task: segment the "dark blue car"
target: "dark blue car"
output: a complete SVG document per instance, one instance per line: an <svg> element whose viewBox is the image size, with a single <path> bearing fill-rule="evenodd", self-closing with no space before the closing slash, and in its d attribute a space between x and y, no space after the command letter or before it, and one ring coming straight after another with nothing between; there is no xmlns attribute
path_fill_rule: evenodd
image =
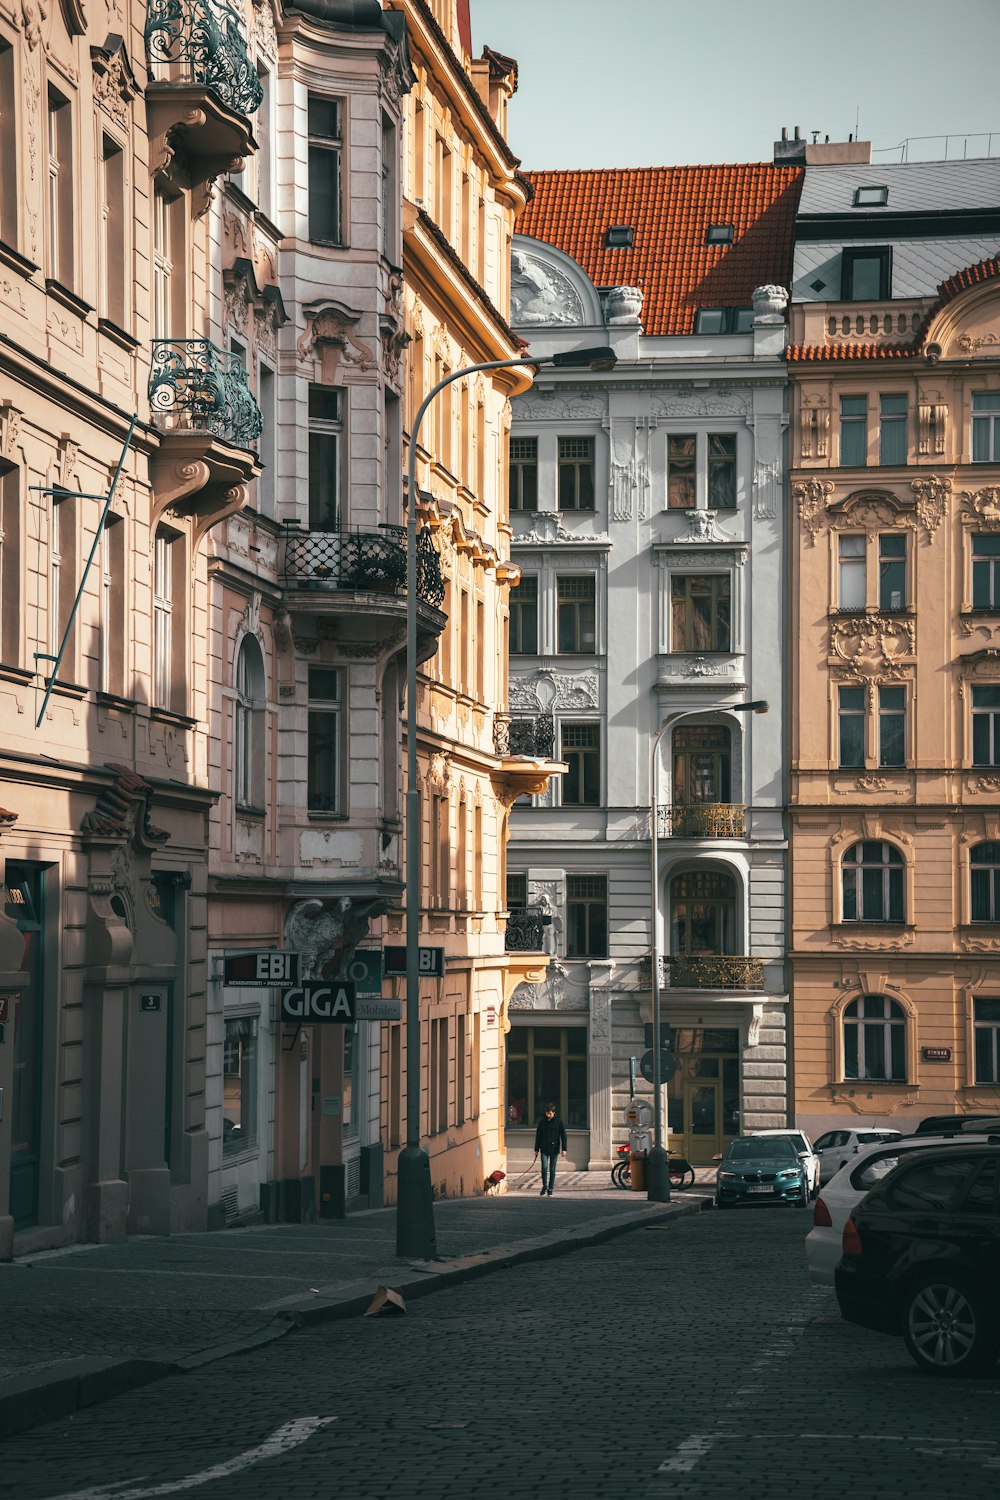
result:
<svg viewBox="0 0 1000 1500"><path fill-rule="evenodd" d="M790 1202L810 1206L810 1193L806 1172L790 1137L745 1136L735 1138L730 1144L718 1168L715 1205L720 1209L751 1202Z"/></svg>

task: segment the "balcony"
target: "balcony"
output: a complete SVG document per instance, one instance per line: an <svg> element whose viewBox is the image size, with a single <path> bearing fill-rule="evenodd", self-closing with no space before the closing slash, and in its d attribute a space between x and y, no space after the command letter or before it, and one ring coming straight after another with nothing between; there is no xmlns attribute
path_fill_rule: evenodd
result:
<svg viewBox="0 0 1000 1500"><path fill-rule="evenodd" d="M160 446L153 459L154 520L167 509L199 516L199 533L246 505L248 483L262 472L252 447L264 428L261 413L249 386L246 370L240 358L203 339L156 340L153 345L148 391L152 424L160 432Z"/></svg>
<svg viewBox="0 0 1000 1500"><path fill-rule="evenodd" d="M700 804L663 806L658 808L658 837L667 837L693 839L740 839L745 837L745 806L741 804L699 803Z"/></svg>
<svg viewBox="0 0 1000 1500"><path fill-rule="evenodd" d="M667 961L671 989L702 989L740 991L762 990L764 981L764 960L756 957L712 955L671 957Z"/></svg>
<svg viewBox="0 0 1000 1500"><path fill-rule="evenodd" d="M401 641L406 615L407 532L403 526L383 525L376 531L304 531L291 527L285 528L284 579L289 608L293 614L338 618L344 638L358 629L366 638L384 642ZM446 619L440 608L446 592L438 553L426 527L417 532L418 663L433 655Z"/></svg>
<svg viewBox="0 0 1000 1500"><path fill-rule="evenodd" d="M544 951L544 927L551 922L551 916L546 916L540 907L527 906L510 910L507 917L505 937L505 951L517 953L540 953Z"/></svg>
<svg viewBox="0 0 1000 1500"><path fill-rule="evenodd" d="M551 776L564 774L569 767L554 759L554 722L552 716L542 715L529 718L514 718L498 713L494 717L494 752L502 764L492 777L495 794L508 807L521 795L541 795L546 791Z"/></svg>
<svg viewBox="0 0 1000 1500"><path fill-rule="evenodd" d="M502 758L522 756L551 760L554 755L554 718L550 715L543 715L531 718L512 718L507 715L496 714L494 718L494 750L496 755Z"/></svg>
<svg viewBox="0 0 1000 1500"><path fill-rule="evenodd" d="M148 0L145 34L146 57L151 80L146 89L149 136L154 143L153 164L165 166L180 146L192 187L211 181L222 172L239 170L247 153L256 149L249 118L258 109L263 97L260 81L249 52L241 18L224 0Z"/></svg>

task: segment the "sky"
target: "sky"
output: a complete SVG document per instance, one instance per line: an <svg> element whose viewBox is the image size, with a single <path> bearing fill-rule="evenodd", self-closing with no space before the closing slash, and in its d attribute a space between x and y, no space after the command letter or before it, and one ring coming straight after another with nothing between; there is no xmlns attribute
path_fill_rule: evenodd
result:
<svg viewBox="0 0 1000 1500"><path fill-rule="evenodd" d="M873 142L873 162L900 161L900 144L909 137L908 160L963 156L965 141L941 139L983 133L967 143L968 156L1000 155L1000 93L996 63L1000 50L1000 0L774 0L539 0L471 0L474 56L486 45L519 60L519 88L510 105L508 141L526 169L589 168L770 160L782 126L845 141L852 131Z"/></svg>

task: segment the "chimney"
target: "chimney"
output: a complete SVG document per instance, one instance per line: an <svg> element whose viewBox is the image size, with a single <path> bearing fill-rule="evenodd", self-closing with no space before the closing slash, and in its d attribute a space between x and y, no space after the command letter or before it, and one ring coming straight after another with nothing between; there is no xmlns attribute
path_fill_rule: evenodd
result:
<svg viewBox="0 0 1000 1500"><path fill-rule="evenodd" d="M773 161L774 165L803 165L806 160L806 146L800 135L800 129L797 125L794 129L794 139L790 140L787 126L782 128L780 141L774 141Z"/></svg>

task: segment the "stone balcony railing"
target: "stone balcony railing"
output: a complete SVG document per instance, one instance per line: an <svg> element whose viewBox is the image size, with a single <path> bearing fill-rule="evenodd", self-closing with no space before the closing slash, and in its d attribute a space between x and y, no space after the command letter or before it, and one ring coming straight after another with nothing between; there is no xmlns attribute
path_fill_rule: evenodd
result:
<svg viewBox="0 0 1000 1500"><path fill-rule="evenodd" d="M542 952L544 928L550 920L539 907L527 906L512 909L508 912L505 935L505 949L509 952Z"/></svg>
<svg viewBox="0 0 1000 1500"><path fill-rule="evenodd" d="M668 961L670 987L676 989L705 989L743 991L763 989L764 961L758 957L712 955L671 957Z"/></svg>
<svg viewBox="0 0 1000 1500"><path fill-rule="evenodd" d="M658 810L658 837L739 839L745 837L745 806L741 804L700 803L687 805L660 806Z"/></svg>
<svg viewBox="0 0 1000 1500"><path fill-rule="evenodd" d="M496 755L503 758L523 756L547 760L553 760L555 741L554 718L550 715L513 718L507 715L497 714L494 718L494 750Z"/></svg>
<svg viewBox="0 0 1000 1500"><path fill-rule="evenodd" d="M145 34L146 55L150 73L156 81L187 86L192 84L211 89L225 107L246 118L257 111L263 99L262 85L250 55L242 20L237 11L222 0L148 0Z"/></svg>
<svg viewBox="0 0 1000 1500"><path fill-rule="evenodd" d="M286 532L284 570L286 585L293 588L320 591L373 592L406 595L406 529L398 526L384 525L376 531L300 531L289 528ZM417 595L419 600L437 609L444 599L445 589L438 553L425 529L417 532Z"/></svg>
<svg viewBox="0 0 1000 1500"><path fill-rule="evenodd" d="M212 434L247 449L260 437L263 427L262 415L250 388L244 363L238 355L223 350L207 339L154 340L152 351L148 393L153 424L162 432L199 432Z"/></svg>

